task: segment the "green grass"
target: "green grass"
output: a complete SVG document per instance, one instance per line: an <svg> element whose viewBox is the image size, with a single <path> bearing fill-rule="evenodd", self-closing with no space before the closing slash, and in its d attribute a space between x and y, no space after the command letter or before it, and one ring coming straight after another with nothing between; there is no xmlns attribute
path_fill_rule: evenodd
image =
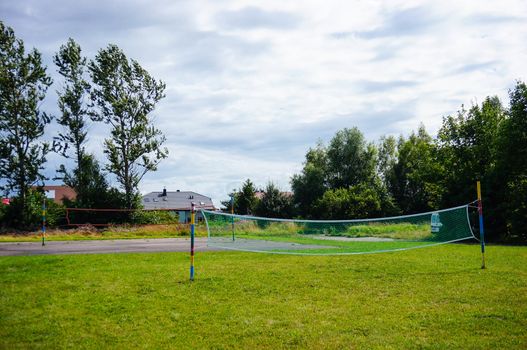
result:
<svg viewBox="0 0 527 350"><path fill-rule="evenodd" d="M0 348L114 348L277 349L304 348L315 349L370 348L415 349L527 349L527 248L489 246L487 253L487 270L480 270L479 246L458 244L393 253L352 256L319 256L309 257L231 252L197 253L196 281L188 282L188 254L180 253L4 257L0 258Z"/></svg>
<svg viewBox="0 0 527 350"><path fill-rule="evenodd" d="M259 235L238 233L235 237L243 239L271 241L303 244L324 246L319 249L315 248L307 249L297 249L293 250L281 249L276 249L272 251L298 253L321 254L365 253L370 252L383 251L405 249L421 247L428 245L437 244L437 242L429 241L416 242L400 241L374 242L347 241L331 240L324 240L315 238L309 235L302 235L298 234L290 235ZM209 243L215 245L214 240ZM335 248L325 248L330 246ZM221 243L216 245L221 246Z"/></svg>
<svg viewBox="0 0 527 350"><path fill-rule="evenodd" d="M87 227L82 227L71 229L55 229L47 230L46 235L46 240L52 241L91 240L135 239L144 238L168 238L189 236L189 225L179 224L169 224L165 225L149 225L127 226L113 226L101 228ZM0 242L36 242L41 240L41 232L37 231L35 232L13 233L6 233L0 234ZM206 228L203 223L196 226L196 236L206 236Z"/></svg>
<svg viewBox="0 0 527 350"><path fill-rule="evenodd" d="M373 223L375 224L360 225L356 225L348 227L344 235L350 237L375 237L399 239L410 240L420 240L431 239L433 236L430 230L430 224L428 223L423 224L401 223L396 224L392 223Z"/></svg>

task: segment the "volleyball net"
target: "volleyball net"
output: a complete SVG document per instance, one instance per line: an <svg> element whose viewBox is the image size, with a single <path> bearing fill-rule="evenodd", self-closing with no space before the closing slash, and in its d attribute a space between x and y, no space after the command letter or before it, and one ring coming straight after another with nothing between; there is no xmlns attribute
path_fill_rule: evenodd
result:
<svg viewBox="0 0 527 350"><path fill-rule="evenodd" d="M384 218L349 220L310 220L278 219L239 215L205 210L201 210L207 229L209 246L226 249L283 254L322 255L335 255L358 254L404 250L477 238L474 234L473 223L477 221L477 208L471 203L466 205L425 213Z"/></svg>

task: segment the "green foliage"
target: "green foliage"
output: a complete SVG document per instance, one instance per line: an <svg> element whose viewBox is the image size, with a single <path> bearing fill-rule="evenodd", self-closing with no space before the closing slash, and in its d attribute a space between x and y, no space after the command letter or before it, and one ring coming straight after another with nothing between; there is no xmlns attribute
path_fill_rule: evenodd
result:
<svg viewBox="0 0 527 350"><path fill-rule="evenodd" d="M110 188L106 179L106 175L101 170L99 164L93 155L84 153L78 166L70 173L62 166L59 171L63 174L62 178L65 184L73 188L77 191L77 197L75 201L66 203L68 207L93 208L121 208L125 206L125 200L124 195L114 188ZM139 201L138 197L134 200Z"/></svg>
<svg viewBox="0 0 527 350"><path fill-rule="evenodd" d="M449 116L443 119L443 125L439 131L436 143L438 147L438 160L445 170L439 183L444 192L441 202L444 207L470 202L476 198L475 185L476 180L480 180L483 188L483 201L485 205L485 214L488 237L492 240L505 233L505 222L504 211L500 207L503 202L502 193L504 192L503 179L506 173L495 168L501 157L498 154L498 141L503 133L503 125L506 121L506 112L497 97L487 97L481 105L474 105L468 111L463 108L454 116Z"/></svg>
<svg viewBox="0 0 527 350"><path fill-rule="evenodd" d="M346 128L337 132L330 142L327 149L328 167L327 179L332 189L343 188L357 185L366 182L373 182L375 175L375 169L377 157L377 152L374 145L366 143L363 135L357 127L350 129Z"/></svg>
<svg viewBox="0 0 527 350"><path fill-rule="evenodd" d="M293 199L296 212L302 216L308 218L317 218L318 216L315 206L316 201L324 194L328 187L327 179L328 167L327 153L325 147L319 143L316 148L309 150L306 155L306 159L301 174L295 174L291 179L291 186L294 194Z"/></svg>
<svg viewBox="0 0 527 350"><path fill-rule="evenodd" d="M476 178L483 182L484 187L492 187L491 179L496 163L496 151L498 136L500 132L500 127L505 118L505 111L497 97L487 97L481 106L473 105L468 111L463 108L454 116L449 116L443 119L443 124L438 133L437 139L439 160L447 171L443 174L442 185L445 191L443 205L451 205L462 202L468 202L474 198L474 183Z"/></svg>
<svg viewBox="0 0 527 350"><path fill-rule="evenodd" d="M413 240L417 241L422 240L426 240L432 237L432 234L430 230L430 223L427 222L423 224L401 223L372 223L361 225L348 226L344 234L345 236L354 237L374 237L395 239L404 240Z"/></svg>
<svg viewBox="0 0 527 350"><path fill-rule="evenodd" d="M386 177L388 188L402 212L406 214L421 212L438 209L441 196L441 188L438 183L442 169L440 164L436 160L434 145L430 136L426 131L422 124L416 133L412 132L409 138L400 137L397 146L397 161L385 168L387 172Z"/></svg>
<svg viewBox="0 0 527 350"><path fill-rule="evenodd" d="M153 211L139 210L131 213L130 218L130 223L139 225L154 224L175 224L179 222L177 213L169 211Z"/></svg>
<svg viewBox="0 0 527 350"><path fill-rule="evenodd" d="M252 214L257 204L258 200L255 195L256 190L253 183L248 178L243 184L241 189L236 196L234 205L235 207L235 212L241 214Z"/></svg>
<svg viewBox="0 0 527 350"><path fill-rule="evenodd" d="M293 207L291 197L282 192L271 182L269 182L265 189L264 194L262 198L258 203L255 210L255 214L262 217L277 218L291 218L293 213Z"/></svg>
<svg viewBox="0 0 527 350"><path fill-rule="evenodd" d="M376 172L377 152L375 145L366 142L361 132L356 128L346 129L337 132L327 147L319 143L316 148L309 150L301 174L294 175L291 179L291 186L294 193L293 200L298 214L303 217L312 218L347 218L362 214L369 216L375 213L382 213L384 208L382 204L386 203L389 207L388 211L392 212L394 209L387 191L382 191L379 187L379 178ZM372 193L379 189L379 193Z"/></svg>
<svg viewBox="0 0 527 350"><path fill-rule="evenodd" d="M344 219L367 218L380 216L382 211L381 202L378 192L371 187L365 184L360 184L346 189L342 188L326 191L322 197L317 202L316 208L319 212L320 217L324 219Z"/></svg>
<svg viewBox="0 0 527 350"><path fill-rule="evenodd" d="M54 57L54 61L58 68L58 72L64 79L62 91L58 91L58 104L62 115L56 120L66 130L58 134L55 141L57 147L56 151L65 157L74 159L75 165L73 172L69 174L64 165L61 165L58 171L62 180L77 192L77 202L82 206L91 207L98 196L93 196L93 181L102 175L93 173L95 159L85 153L85 145L87 138L87 122L89 115L85 100L89 93L90 86L85 78L86 70L86 58L82 56L81 48L71 37L65 45L61 46L59 51ZM68 151L71 145L74 153Z"/></svg>
<svg viewBox="0 0 527 350"><path fill-rule="evenodd" d="M506 229L511 239L527 241L527 119L527 85L523 82L517 82L515 88L509 92L510 100L510 108L508 114L508 118L502 123L498 140L498 147L496 160L497 168L496 182L500 185L499 199L503 205L496 210L502 217L506 224Z"/></svg>
<svg viewBox="0 0 527 350"><path fill-rule="evenodd" d="M82 56L81 48L74 40L70 38L65 45L61 46L59 52L54 55L54 62L58 68L58 73L63 77L64 81L62 87L62 91L58 91L58 105L62 114L56 121L65 128L65 132L60 132L57 137L60 147L58 147L61 154L67 158L74 158L78 168L85 151L84 145L87 139L87 120L89 117L85 99L88 95L90 86L84 77L86 69L86 58ZM73 156L68 150L70 144L73 148Z"/></svg>
<svg viewBox="0 0 527 350"><path fill-rule="evenodd" d="M0 211L1 225L4 229L16 227L26 230L36 230L42 227L42 207L45 197L42 191L34 190L29 190L23 204L20 197L14 198L9 205L0 205ZM55 227L63 223L64 217L64 206L56 203L50 199L46 199L46 225L50 227ZM26 216L23 218L20 214L23 205L25 206Z"/></svg>
<svg viewBox="0 0 527 350"><path fill-rule="evenodd" d="M241 189L230 194L231 200L223 201L221 203L226 209L226 211L230 213L232 209L231 199L234 203L234 213L242 215L247 215L253 214L258 204L258 199L255 195L256 189L254 185L250 179L247 179L242 185Z"/></svg>
<svg viewBox="0 0 527 350"><path fill-rule="evenodd" d="M160 147L166 141L161 131L153 126L150 114L154 109L156 104L164 97L165 84L156 80L134 60L128 60L123 51L115 45L110 45L105 49L101 49L89 66L92 80L95 85L91 92L91 98L98 110L93 114L93 120L102 121L111 127L111 137L104 141L104 150L109 162L106 168L109 172L113 173L124 190L126 207L131 208L135 206L134 198L138 193L138 186L144 175L148 172L157 170L157 166L161 160L167 157L168 150Z"/></svg>
<svg viewBox="0 0 527 350"><path fill-rule="evenodd" d="M0 188L6 192L16 192L18 197L17 202L20 219L16 221L23 226L32 225L30 204L27 203L30 189L36 183L45 179L41 171L46 160L45 156L49 151L49 145L39 141L47 124L51 123L51 116L41 112L39 108L41 102L45 97L48 88L53 81L46 73L46 68L42 63L41 55L35 48L26 54L22 40L17 39L12 29L6 26L0 20L0 179L5 180Z"/></svg>

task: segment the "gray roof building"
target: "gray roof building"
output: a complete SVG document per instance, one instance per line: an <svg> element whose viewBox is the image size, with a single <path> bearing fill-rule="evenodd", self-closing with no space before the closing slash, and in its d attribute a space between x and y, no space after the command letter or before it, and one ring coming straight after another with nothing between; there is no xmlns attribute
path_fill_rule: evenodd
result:
<svg viewBox="0 0 527 350"><path fill-rule="evenodd" d="M145 210L168 209L180 211L191 211L191 202L195 202L196 209L200 208L208 210L213 210L215 209L211 198L205 196L191 191L166 191L165 189L161 192L151 192L143 196L142 201L143 206Z"/></svg>

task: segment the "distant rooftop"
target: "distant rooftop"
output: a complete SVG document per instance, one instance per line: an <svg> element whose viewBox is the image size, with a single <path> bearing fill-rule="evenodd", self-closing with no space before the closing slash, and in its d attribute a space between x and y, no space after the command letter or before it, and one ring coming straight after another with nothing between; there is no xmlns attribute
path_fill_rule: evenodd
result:
<svg viewBox="0 0 527 350"><path fill-rule="evenodd" d="M143 196L142 201L143 208L149 210L162 209L184 210L186 211L191 210L192 201L197 209L201 208L209 210L213 210L215 209L211 198L192 191L168 191L164 190L159 192L151 192Z"/></svg>

